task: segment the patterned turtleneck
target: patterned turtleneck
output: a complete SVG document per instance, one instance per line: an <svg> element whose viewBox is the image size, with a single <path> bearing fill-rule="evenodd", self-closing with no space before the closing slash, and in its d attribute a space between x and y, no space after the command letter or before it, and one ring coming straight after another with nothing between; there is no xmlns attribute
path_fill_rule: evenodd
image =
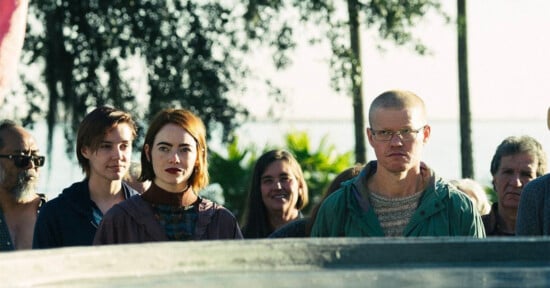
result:
<svg viewBox="0 0 550 288"><path fill-rule="evenodd" d="M185 193L193 193L187 189L182 192L176 193L169 192L164 190L153 183L149 189L144 193L142 194L142 198L146 201L151 204L155 213L155 217L164 228L167 236L170 240L183 241L192 239L195 229L196 223L198 216L198 206L202 199L198 197L196 202L188 206L182 206L182 200Z"/></svg>
<svg viewBox="0 0 550 288"><path fill-rule="evenodd" d="M397 236L404 236L403 232L412 217L418 206L419 200L422 195L422 191L409 196L397 198L388 198L372 192L369 195L369 199L378 218L381 226L386 236L396 237Z"/></svg>

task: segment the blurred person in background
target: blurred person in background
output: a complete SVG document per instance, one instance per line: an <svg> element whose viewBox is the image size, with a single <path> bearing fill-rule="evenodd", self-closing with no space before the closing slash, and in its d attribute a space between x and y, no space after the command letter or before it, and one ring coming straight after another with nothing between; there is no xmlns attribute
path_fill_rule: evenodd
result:
<svg viewBox="0 0 550 288"><path fill-rule="evenodd" d="M474 205L477 209L480 215L485 215L490 213L491 209L491 205L489 201L486 193L482 185L474 180L469 178L462 178L464 179L451 180L450 183L454 185L460 191L468 195L473 202Z"/></svg>
<svg viewBox="0 0 550 288"><path fill-rule="evenodd" d="M131 187L139 193L141 194L147 190L150 186L151 185L151 181L139 181L139 177L141 173L141 164L137 162L131 162L130 167L128 171L128 173L124 178L123 180Z"/></svg>

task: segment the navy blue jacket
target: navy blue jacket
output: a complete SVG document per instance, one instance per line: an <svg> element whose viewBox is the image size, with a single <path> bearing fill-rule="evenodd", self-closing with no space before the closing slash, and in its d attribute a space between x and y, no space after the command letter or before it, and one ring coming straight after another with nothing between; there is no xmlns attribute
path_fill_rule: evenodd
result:
<svg viewBox="0 0 550 288"><path fill-rule="evenodd" d="M92 207L96 204L91 200L88 185L88 178L83 181L74 183L63 191L58 197L49 201L44 204L39 213L35 227L33 242L33 249L42 248L50 248L70 246L88 246L92 244L97 228L93 220L93 212ZM122 187L126 199L138 193L123 182Z"/></svg>

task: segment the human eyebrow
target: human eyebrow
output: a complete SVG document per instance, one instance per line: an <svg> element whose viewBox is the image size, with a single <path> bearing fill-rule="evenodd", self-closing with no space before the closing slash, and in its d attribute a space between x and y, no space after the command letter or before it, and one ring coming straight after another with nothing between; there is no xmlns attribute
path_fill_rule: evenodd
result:
<svg viewBox="0 0 550 288"><path fill-rule="evenodd" d="M30 155L38 155L39 151L38 149L29 149L23 150L17 149L19 150L14 150L13 154Z"/></svg>
<svg viewBox="0 0 550 288"><path fill-rule="evenodd" d="M501 170L502 173L512 173L515 171L511 168L502 167Z"/></svg>
<svg viewBox="0 0 550 288"><path fill-rule="evenodd" d="M107 141L106 140L99 142L99 143L97 147L101 147L112 146L113 144L113 142L111 141Z"/></svg>
<svg viewBox="0 0 550 288"><path fill-rule="evenodd" d="M272 176L266 175L268 176L262 176L261 178L262 182L264 180L270 180L275 178Z"/></svg>
<svg viewBox="0 0 550 288"><path fill-rule="evenodd" d="M533 169L524 169L520 170L520 172L521 174L531 176L529 175L534 174L537 172Z"/></svg>
<svg viewBox="0 0 550 288"><path fill-rule="evenodd" d="M159 142L155 145L158 146L162 146L160 145L168 146L172 147L174 145L170 144L172 143L166 142L160 141L162 142Z"/></svg>

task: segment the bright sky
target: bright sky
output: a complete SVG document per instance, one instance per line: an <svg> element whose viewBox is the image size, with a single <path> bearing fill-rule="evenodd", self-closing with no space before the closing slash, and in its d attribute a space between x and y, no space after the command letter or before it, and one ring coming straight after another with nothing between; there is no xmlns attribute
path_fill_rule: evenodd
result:
<svg viewBox="0 0 550 288"><path fill-rule="evenodd" d="M467 3L468 23L470 99L473 119L508 119L513 118L544 119L550 104L550 19L550 0L471 0ZM383 91L395 88L412 90L425 100L430 118L458 118L458 100L457 51L455 23L445 24L440 17L429 17L415 29L416 33L433 52L431 56L419 56L407 48L396 48L391 42L386 43L387 52L380 52L371 43L378 41L367 33L362 38L364 72L365 114L372 99ZM322 48L310 48L304 45L297 50L293 66L289 69L275 74L273 81L282 87L289 100L288 105L279 108L282 117L288 119L338 118L352 118L351 98L338 95L329 87L328 52ZM259 118L264 118L268 106L255 95L242 98ZM455 1L441 1L446 3L446 11L454 18L456 11ZM264 61L257 61L257 65L265 67L270 58Z"/></svg>

